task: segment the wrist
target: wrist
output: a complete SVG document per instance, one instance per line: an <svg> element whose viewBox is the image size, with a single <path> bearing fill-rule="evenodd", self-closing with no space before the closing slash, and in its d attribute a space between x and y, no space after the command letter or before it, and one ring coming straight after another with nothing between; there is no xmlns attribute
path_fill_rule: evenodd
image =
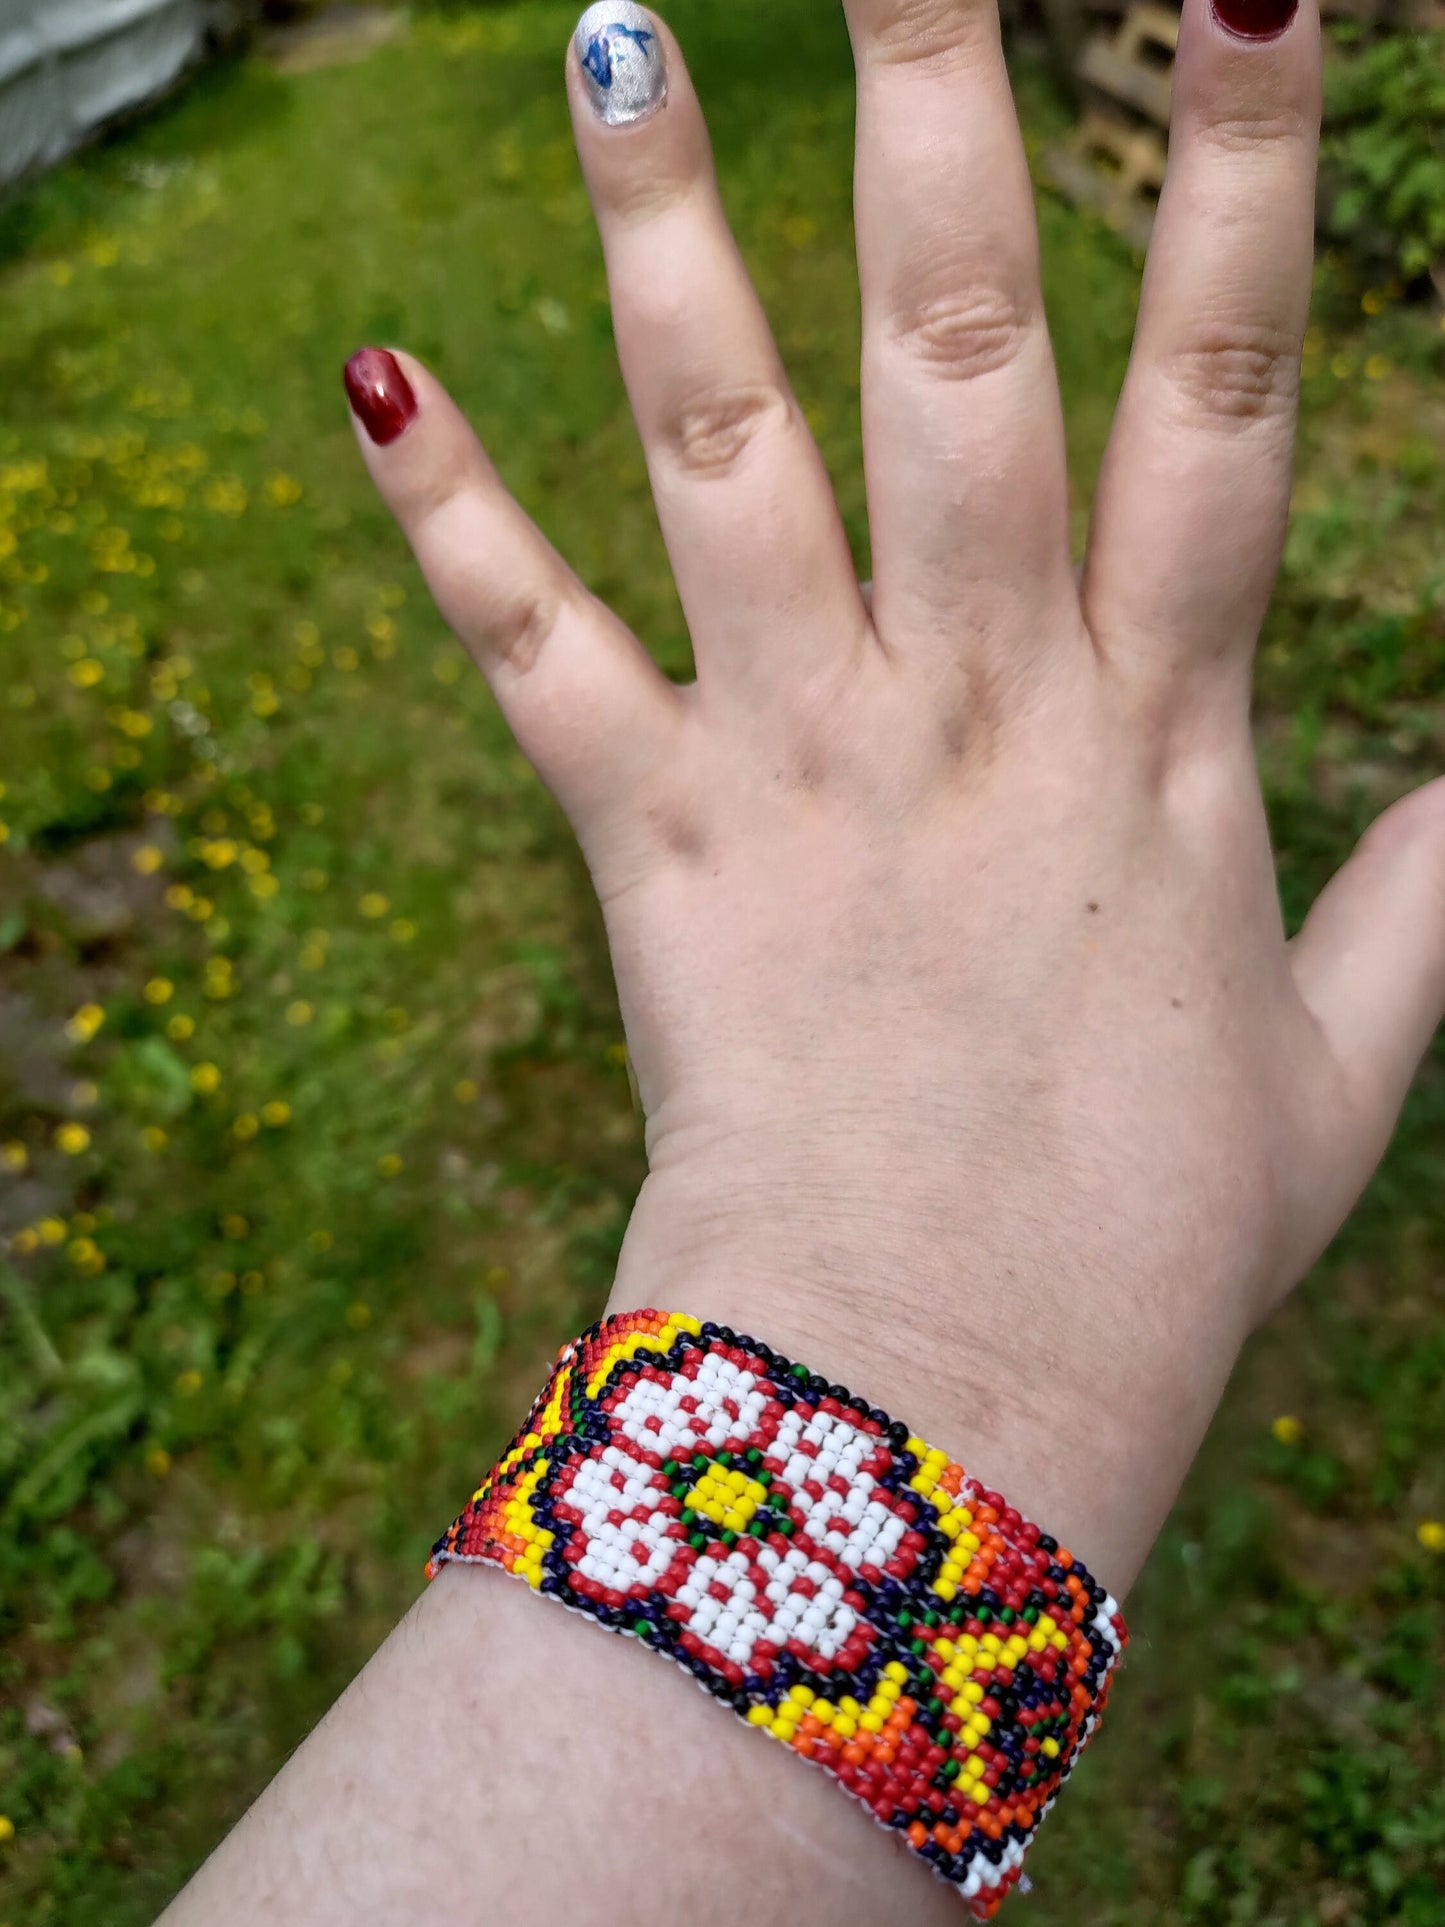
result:
<svg viewBox="0 0 1445 1927"><path fill-rule="evenodd" d="M1041 1251L1024 1237L1001 1236L997 1217L953 1214L944 1233L894 1188L870 1206L860 1185L830 1199L815 1188L714 1166L711 1171L653 1173L642 1187L621 1253L609 1311L649 1305L687 1311L757 1337L902 1420L1074 1550L1121 1599L1139 1570L1204 1434L1244 1337L1243 1320L1221 1314L1222 1293L1139 1287L1117 1266L1105 1291L1091 1274L1087 1249Z"/></svg>

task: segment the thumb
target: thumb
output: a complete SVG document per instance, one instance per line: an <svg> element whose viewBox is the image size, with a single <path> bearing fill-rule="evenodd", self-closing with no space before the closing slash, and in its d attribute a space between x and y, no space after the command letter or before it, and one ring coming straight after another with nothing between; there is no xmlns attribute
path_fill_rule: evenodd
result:
<svg viewBox="0 0 1445 1927"><path fill-rule="evenodd" d="M1367 831L1354 853L1321 893L1290 950L1298 990L1320 1026L1352 1096L1369 1169L1381 1155L1414 1074L1445 1009L1445 778L1410 794L1386 811Z"/></svg>

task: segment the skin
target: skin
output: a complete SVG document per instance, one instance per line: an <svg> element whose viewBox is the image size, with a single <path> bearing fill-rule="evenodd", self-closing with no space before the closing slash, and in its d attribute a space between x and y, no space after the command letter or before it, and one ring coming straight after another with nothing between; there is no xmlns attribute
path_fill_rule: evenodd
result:
<svg viewBox="0 0 1445 1927"><path fill-rule="evenodd" d="M1080 576L1069 558L1061 417L1041 303L1029 186L992 9L980 0L845 0L858 66L857 234L863 314L863 447L876 579L860 590L828 482L721 211L702 119L676 42L664 26L668 104L627 127L597 122L570 51L566 70L579 150L605 246L618 348L697 657L697 683L676 687L527 521L447 395L405 355L420 414L394 444L360 447L450 623L472 650L521 746L571 817L603 906L647 1127L648 1168L609 1308L661 1305L732 1323L895 1410L1077 1551L1119 1597L1131 1584L1197 1448L1241 1344L1331 1239L1379 1159L1445 1000L1445 783L1391 808L1286 942L1249 733L1250 663L1286 529L1299 351L1309 295L1319 84L1319 23L1308 4L1274 40L1245 42L1185 0L1170 158L1138 326ZM559 1918L587 1922L824 1918L956 1920L958 1902L832 1788L718 1710L679 1672L489 1570L448 1568L164 1918L172 1926Z"/></svg>

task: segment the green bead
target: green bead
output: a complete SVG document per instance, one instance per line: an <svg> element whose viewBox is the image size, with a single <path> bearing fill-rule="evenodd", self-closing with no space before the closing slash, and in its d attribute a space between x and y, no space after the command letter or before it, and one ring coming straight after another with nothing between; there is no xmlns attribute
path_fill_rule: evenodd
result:
<svg viewBox="0 0 1445 1927"><path fill-rule="evenodd" d="M1012 1623L1015 1617L1014 1609L1007 1607L1000 1609L998 1617L1003 1623L1007 1624Z"/></svg>

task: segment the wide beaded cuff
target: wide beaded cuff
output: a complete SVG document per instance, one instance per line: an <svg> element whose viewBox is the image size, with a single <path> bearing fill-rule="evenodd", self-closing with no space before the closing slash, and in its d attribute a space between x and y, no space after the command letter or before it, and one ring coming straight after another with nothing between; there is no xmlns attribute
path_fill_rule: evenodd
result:
<svg viewBox="0 0 1445 1927"><path fill-rule="evenodd" d="M831 1774L962 1894L975 1918L989 1920L1019 1876L1027 1845L1102 1716L1112 1670L1128 1638L1116 1603L1069 1553L898 1421L755 1340L690 1316L646 1310L606 1318L566 1345L520 1433L431 1553L429 1578L450 1560L495 1563L569 1606L670 1656L741 1717Z"/></svg>

